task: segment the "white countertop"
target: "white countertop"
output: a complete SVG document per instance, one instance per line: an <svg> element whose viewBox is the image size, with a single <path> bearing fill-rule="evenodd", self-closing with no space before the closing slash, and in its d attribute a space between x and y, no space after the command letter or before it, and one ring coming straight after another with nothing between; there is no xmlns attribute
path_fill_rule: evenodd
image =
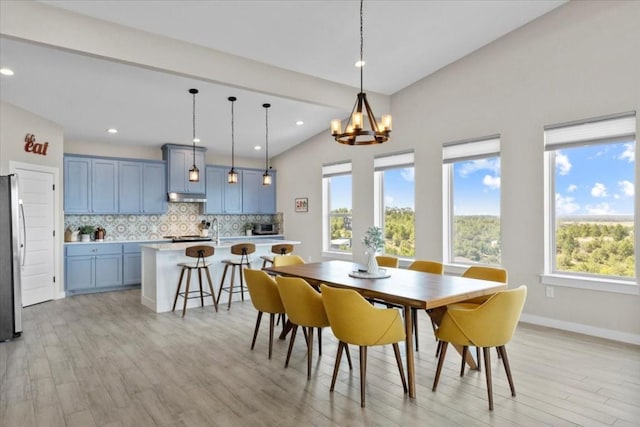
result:
<svg viewBox="0 0 640 427"><path fill-rule="evenodd" d="M242 235L240 236L230 236L220 237L221 242L224 243L219 247L223 247L225 242L230 241L234 244L240 241L260 242L262 243L269 242L269 244L284 243L288 243L295 244L288 241L283 241L284 235L258 235L248 236ZM151 239L129 240L106 240L99 242L94 241L84 242L79 241L71 242L64 242L65 245L90 244L115 243L147 243L154 244L168 243L173 244L170 239L163 239ZM205 242L184 242L190 245L204 243L204 244L213 243L213 242L203 241ZM301 242L297 242L298 245ZM230 246L230 244L225 246Z"/></svg>
<svg viewBox="0 0 640 427"><path fill-rule="evenodd" d="M276 244L288 244L297 245L301 243L300 241L287 240L270 238L271 239L265 238L252 239L252 237L247 236L244 238L240 237L236 238L231 241L226 241L222 238L220 244L216 245L214 241L194 242L166 243L146 243L141 245L142 248L147 248L159 251L183 251L188 247L198 245L210 246L216 248L228 248L242 241L247 241L253 243L258 247L263 246L270 246Z"/></svg>

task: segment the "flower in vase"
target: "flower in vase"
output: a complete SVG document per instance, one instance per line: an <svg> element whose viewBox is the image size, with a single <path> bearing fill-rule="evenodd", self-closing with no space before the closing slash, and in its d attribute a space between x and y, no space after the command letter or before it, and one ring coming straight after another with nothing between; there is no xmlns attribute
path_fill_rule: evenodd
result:
<svg viewBox="0 0 640 427"><path fill-rule="evenodd" d="M367 229L363 238L362 237L362 242L372 254L381 251L384 247L384 238L382 230L380 227L372 226Z"/></svg>

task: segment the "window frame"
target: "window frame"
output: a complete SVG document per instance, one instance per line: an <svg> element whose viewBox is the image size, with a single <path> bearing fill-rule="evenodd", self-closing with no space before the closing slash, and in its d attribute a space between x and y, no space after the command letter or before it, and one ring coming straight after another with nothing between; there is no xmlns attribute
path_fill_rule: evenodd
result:
<svg viewBox="0 0 640 427"><path fill-rule="evenodd" d="M353 186L352 167L352 161L345 161L322 166L322 255L327 257L336 258L340 258L348 260L352 259L352 250L348 251L337 251L331 249L330 229L331 225L330 200L331 195L330 178L347 175L351 176Z"/></svg>
<svg viewBox="0 0 640 427"><path fill-rule="evenodd" d="M468 263L463 263L455 261L454 251L453 230L454 215L453 184L454 183L453 168L454 163L465 161L483 159L496 157L500 158L501 138L500 133L486 136L445 143L442 145L442 167L443 191L442 195L443 199L443 228L442 251L443 260L446 265L457 267L468 267L472 265L478 265L499 266L503 263L501 258L500 264ZM502 200L502 194L500 188L500 200ZM501 213L500 211L500 229L501 227ZM501 230L500 232L500 242L502 239Z"/></svg>
<svg viewBox="0 0 640 427"><path fill-rule="evenodd" d="M638 233L634 233L634 244L636 277L630 278L558 270L556 264L556 202L555 198L556 190L555 176L556 172L555 160L557 151L567 148L608 144L626 142L631 138L637 149L637 120L635 111L552 125L544 126L544 213L544 273L540 275L541 285L556 286L633 295L640 295L640 287L638 283L639 260L640 250ZM596 125L611 123L633 117L633 124L628 127L634 132L617 131L610 127L608 131ZM637 156L634 160L634 186L637 185ZM634 231L639 223L636 209L634 207Z"/></svg>

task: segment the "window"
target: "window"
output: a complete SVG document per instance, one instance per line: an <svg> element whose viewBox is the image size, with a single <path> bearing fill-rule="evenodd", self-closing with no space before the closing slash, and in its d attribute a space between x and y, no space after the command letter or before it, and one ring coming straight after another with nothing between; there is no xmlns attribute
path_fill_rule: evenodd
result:
<svg viewBox="0 0 640 427"><path fill-rule="evenodd" d="M414 228L415 194L414 167L414 154L411 152L375 158L374 162L375 214L374 220L375 224L383 229L385 240L384 253L412 259L415 255L415 233Z"/></svg>
<svg viewBox="0 0 640 427"><path fill-rule="evenodd" d="M604 117L545 127L544 136L547 166L547 201L548 211L546 241L547 250L546 273L596 279L613 279L627 281L635 277L635 209L635 138L636 122L635 113L626 113L619 115Z"/></svg>
<svg viewBox="0 0 640 427"><path fill-rule="evenodd" d="M459 264L481 264L499 265L501 261L500 208L500 143L499 134L488 137L444 144L443 148L444 220L444 262Z"/></svg>
<svg viewBox="0 0 640 427"><path fill-rule="evenodd" d="M352 186L351 163L342 163L323 166L323 251L351 253L352 233Z"/></svg>

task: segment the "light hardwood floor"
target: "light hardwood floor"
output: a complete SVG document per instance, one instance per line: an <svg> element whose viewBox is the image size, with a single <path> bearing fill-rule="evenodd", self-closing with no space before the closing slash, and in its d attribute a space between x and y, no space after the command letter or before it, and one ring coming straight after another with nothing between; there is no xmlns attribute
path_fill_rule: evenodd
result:
<svg viewBox="0 0 640 427"><path fill-rule="evenodd" d="M492 351L495 411L488 411L484 372L468 371L463 378L459 378L459 355L449 350L437 392L431 392L436 363L434 339L426 313L420 313L420 350L416 355L417 397L414 401L403 394L391 347L376 347L369 350L367 408L360 408L357 349L353 348L355 369L350 373L344 360L334 394L328 393L337 344L329 328L323 332L323 357L314 356L312 380L306 381L305 341L299 335L289 368L283 368L288 343L275 341L273 359L267 360L267 322L265 317L255 350L249 350L256 314L250 302L233 303L230 311L213 312L213 307L190 309L184 319L177 313L156 314L141 306L139 290L77 296L29 307L24 310L24 334L20 339L0 344L0 426L308 426L344 425L349 426L473 426L477 425L522 426L623 426L640 425L640 347L522 324L507 347L518 396L512 399L501 363Z"/></svg>

